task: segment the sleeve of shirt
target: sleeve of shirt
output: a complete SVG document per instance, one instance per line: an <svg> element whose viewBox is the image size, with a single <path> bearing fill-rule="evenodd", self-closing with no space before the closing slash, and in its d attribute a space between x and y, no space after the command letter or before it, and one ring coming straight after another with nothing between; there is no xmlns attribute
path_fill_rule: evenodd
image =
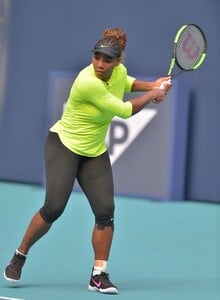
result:
<svg viewBox="0 0 220 300"><path fill-rule="evenodd" d="M132 114L132 105L130 101L125 102L111 94L108 90L104 83L100 80L95 78L91 78L87 82L83 81L81 81L79 85L81 96L86 99L99 109L102 111L106 111L111 113L115 116L116 116L120 117L124 119L129 118ZM127 82L126 89L127 89L131 88L132 84L133 81L130 78Z"/></svg>
<svg viewBox="0 0 220 300"><path fill-rule="evenodd" d="M131 76L127 75L127 79L126 83L125 92L129 93L130 91L131 93L131 90L133 83L134 82L136 78L135 78Z"/></svg>

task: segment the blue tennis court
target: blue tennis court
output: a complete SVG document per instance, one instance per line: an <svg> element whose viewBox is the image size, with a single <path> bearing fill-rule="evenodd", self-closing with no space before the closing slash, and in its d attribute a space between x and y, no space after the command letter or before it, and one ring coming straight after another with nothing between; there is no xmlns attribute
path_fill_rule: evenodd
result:
<svg viewBox="0 0 220 300"><path fill-rule="evenodd" d="M215 204L184 202L154 202L149 200L121 197L116 197L116 208L115 235L108 269L112 280L119 288L119 294L115 296L104 295L88 291L87 287L93 262L93 254L90 239L91 232L93 225L93 217L84 194L73 192L64 215L54 225L51 231L38 243L31 250L23 271L22 280L16 284L11 284L4 280L2 274L0 280L0 299L48 300L67 299L99 299L107 297L115 297L119 299L182 300L220 300L220 206ZM32 216L41 205L44 197L44 188L30 185L0 182L0 225L1 231L0 254L0 267L1 275L18 244Z"/></svg>

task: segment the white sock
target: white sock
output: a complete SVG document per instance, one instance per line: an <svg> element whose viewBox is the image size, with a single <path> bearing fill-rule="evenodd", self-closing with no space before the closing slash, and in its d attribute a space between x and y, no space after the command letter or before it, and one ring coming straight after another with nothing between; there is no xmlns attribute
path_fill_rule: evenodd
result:
<svg viewBox="0 0 220 300"><path fill-rule="evenodd" d="M107 261L103 260L95 260L93 270L93 277L94 275L98 275L102 272L106 272L107 270Z"/></svg>
<svg viewBox="0 0 220 300"><path fill-rule="evenodd" d="M17 248L15 252L19 254L25 256L23 257L27 257L27 254L25 254L21 252L20 252Z"/></svg>

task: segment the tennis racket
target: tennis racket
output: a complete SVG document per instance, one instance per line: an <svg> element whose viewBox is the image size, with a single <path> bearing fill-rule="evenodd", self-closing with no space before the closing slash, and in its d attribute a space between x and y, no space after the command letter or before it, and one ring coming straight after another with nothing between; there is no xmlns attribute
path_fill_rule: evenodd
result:
<svg viewBox="0 0 220 300"><path fill-rule="evenodd" d="M207 51L207 41L204 33L198 25L194 24L188 24L180 27L175 36L173 44L173 51L168 72L167 75L174 78L183 72L195 70L201 66L205 59ZM165 82L161 86L163 89Z"/></svg>
<svg viewBox="0 0 220 300"><path fill-rule="evenodd" d="M168 72L168 76L170 76L173 78L185 71L190 71L195 70L200 67L205 59L207 51L207 41L204 33L198 25L194 24L189 24L187 25L183 25L177 32L173 44L173 52ZM177 67L180 69L174 73L175 67Z"/></svg>

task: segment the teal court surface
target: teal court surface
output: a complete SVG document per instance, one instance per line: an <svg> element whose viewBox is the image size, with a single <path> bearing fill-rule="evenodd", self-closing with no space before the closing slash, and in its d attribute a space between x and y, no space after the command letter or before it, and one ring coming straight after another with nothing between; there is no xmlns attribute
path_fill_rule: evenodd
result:
<svg viewBox="0 0 220 300"><path fill-rule="evenodd" d="M37 243L32 248L27 259L20 282L15 284L8 283L3 277L4 269L19 244L25 230L32 216L42 206L44 195L44 189L40 187L22 184L0 182L0 300L20 299L29 300L69 300L106 299L112 297L122 300L220 300L220 204L215 204L186 202L157 202L148 200L115 196L116 208L115 235L108 267L110 278L119 288L119 295L105 295L88 291L87 287L93 262L93 254L90 241L93 224L93 217L84 194L77 192L73 192L64 214L53 226L50 232Z"/></svg>

